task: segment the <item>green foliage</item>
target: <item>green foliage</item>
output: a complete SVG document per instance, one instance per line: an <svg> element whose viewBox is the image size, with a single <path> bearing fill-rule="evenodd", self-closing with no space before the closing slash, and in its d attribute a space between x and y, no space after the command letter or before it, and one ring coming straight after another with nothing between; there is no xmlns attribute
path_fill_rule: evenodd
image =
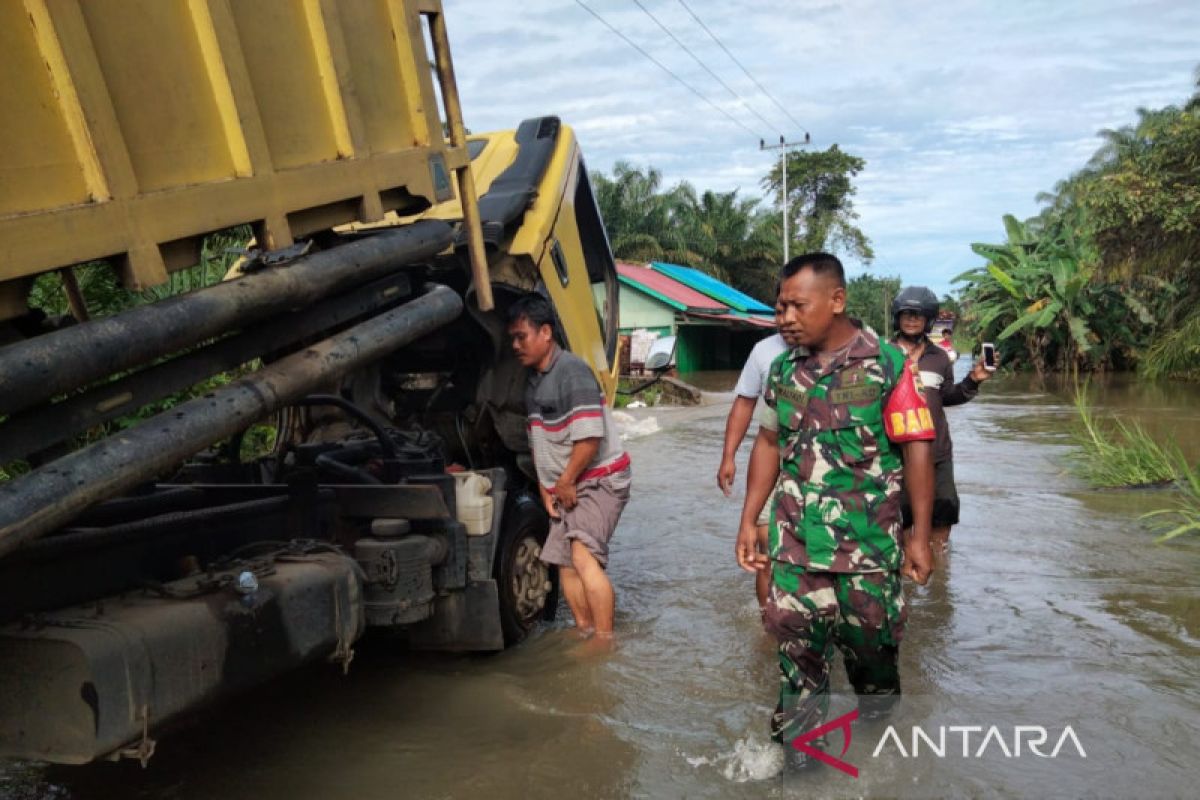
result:
<svg viewBox="0 0 1200 800"><path fill-rule="evenodd" d="M1006 215L1004 222L1009 240L1001 244L972 244L972 250L988 260L985 266L961 274L953 280L967 284L961 294L963 318L981 340L993 340L1001 347L1003 359L1011 365L1026 364L1041 373L1051 370L1098 369L1121 365L1128 360L1146 322L1144 305L1135 286L1119 287L1095 280L1095 254L1088 244L1073 234L1070 226L1057 222L1034 231L1033 226Z"/></svg>
<svg viewBox="0 0 1200 800"><path fill-rule="evenodd" d="M686 181L664 191L660 172L654 168L642 169L618 161L611 178L600 173L593 177L599 205L616 258L637 262L666 261L699 269L767 302L773 302L775 273L780 262L781 242L778 218L758 208L758 199L739 197L737 192L698 192Z"/></svg>
<svg viewBox="0 0 1200 800"><path fill-rule="evenodd" d="M868 274L855 277L847 281L847 312L850 316L860 319L882 336L890 333L891 302L902 288L902 282L900 276L880 277Z"/></svg>
<svg viewBox="0 0 1200 800"><path fill-rule="evenodd" d="M126 290L109 264L100 260L76 266L74 272L89 315L93 318L106 317L135 306L216 284L223 279L251 238L249 226L240 226L208 235L202 241L199 262L192 267L169 274L167 282L139 293ZM35 282L29 297L30 305L43 311L49 316L62 316L70 313L66 294L59 272L42 274Z"/></svg>
<svg viewBox="0 0 1200 800"><path fill-rule="evenodd" d="M1041 373L1053 370L1097 370L1138 367L1149 377L1200 377L1200 249L1200 90L1183 106L1139 111L1137 124L1099 132L1104 144L1084 167L1038 198L1046 205L1038 216L1023 223L1008 215L1003 219L1007 240L1000 244L976 244L971 247L987 263L960 276L964 323L982 339L996 340L1008 365L1030 367Z"/></svg>
<svg viewBox="0 0 1200 800"><path fill-rule="evenodd" d="M663 397L663 389L661 384L655 384L634 394L617 394L614 399L614 408L619 409L624 408L638 400L648 406L658 406ZM621 391L627 391L638 385L645 382L645 378L623 378L618 381L618 386Z"/></svg>
<svg viewBox="0 0 1200 800"><path fill-rule="evenodd" d="M256 423L244 432L239 453L239 460L243 463L248 463L269 455L274 449L277 437L277 429L274 425L262 423Z"/></svg>
<svg viewBox="0 0 1200 800"><path fill-rule="evenodd" d="M1187 110L1171 106L1153 111L1139 108L1139 122L1116 131L1101 132L1108 142L1093 160L1097 179L1085 183L1076 199L1088 215L1091 230L1103 253L1106 269L1122 274L1169 274L1200 265L1200 109Z"/></svg>
<svg viewBox="0 0 1200 800"><path fill-rule="evenodd" d="M1086 385L1076 387L1074 398L1077 420L1072 436L1080 451L1069 461L1073 472L1093 486L1107 488L1151 485L1169 483L1175 479L1186 462L1177 447L1159 444L1138 424L1115 420L1105 425L1096 419Z"/></svg>
<svg viewBox="0 0 1200 800"><path fill-rule="evenodd" d="M593 176L598 201L615 257L636 262L661 260L693 267L724 281L768 304L773 304L778 270L782 263L782 212L765 209L759 199L740 196L738 192L697 191L688 181L664 189L660 170L617 162L610 177L599 173ZM873 257L868 240L854 224L852 177L864 167L864 161L834 148L820 153L791 153L788 159L792 252L827 249L849 254L867 262ZM779 165L763 181L768 189L779 177Z"/></svg>
<svg viewBox="0 0 1200 800"><path fill-rule="evenodd" d="M854 209L852 198L856 191L852 180L866 167L865 159L844 152L835 144L823 151L804 151L788 152L786 160L788 192L789 238L796 253L822 251L845 255L869 263L875 258L869 240L857 226L858 215ZM772 196L778 197L783 186L780 165L776 164L761 183Z"/></svg>
<svg viewBox="0 0 1200 800"><path fill-rule="evenodd" d="M1193 467L1182 463L1178 482L1179 492L1172 507L1157 510L1143 515L1143 519L1160 534L1156 540L1160 543L1188 533L1200 533L1200 467Z"/></svg>
<svg viewBox="0 0 1200 800"><path fill-rule="evenodd" d="M1169 328L1156 339L1145 352L1141 365L1142 372L1149 378L1173 377L1188 378L1194 380L1200 378L1200 311L1194 308L1179 324Z"/></svg>

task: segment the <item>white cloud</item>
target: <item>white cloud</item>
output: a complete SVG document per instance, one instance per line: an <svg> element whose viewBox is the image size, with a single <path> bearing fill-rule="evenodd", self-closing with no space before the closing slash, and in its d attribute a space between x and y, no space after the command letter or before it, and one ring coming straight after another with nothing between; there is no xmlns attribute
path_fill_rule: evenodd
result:
<svg viewBox="0 0 1200 800"><path fill-rule="evenodd" d="M1133 122L1137 108L1181 102L1192 91L1200 37L1200 5L1190 2L1097 0L997 3L988 0L882 3L872 0L762 0L748 4L687 0L689 4L763 84L812 133L815 147L835 143L869 162L857 182L860 223L875 245L877 273L902 271L906 279L947 290L949 278L977 263L969 243L1003 238L1001 214L1036 214L1035 196L1082 165L1099 144L1095 131ZM731 123L611 33L572 0L444 0L465 114L474 131L513 126L525 117L554 112L576 128L591 169L607 171L617 159L660 168L668 185L686 179L697 187L760 194L759 180L777 157L757 151L757 138ZM719 106L765 139L800 133L699 29L676 0L643 0L649 9L775 127L771 128L741 106L628 0L584 1Z"/></svg>

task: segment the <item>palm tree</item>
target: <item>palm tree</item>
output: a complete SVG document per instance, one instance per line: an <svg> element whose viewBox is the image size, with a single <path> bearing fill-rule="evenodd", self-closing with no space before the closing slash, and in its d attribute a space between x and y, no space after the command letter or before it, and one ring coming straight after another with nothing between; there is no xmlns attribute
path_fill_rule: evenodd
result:
<svg viewBox="0 0 1200 800"><path fill-rule="evenodd" d="M760 210L758 199L741 197L738 192L699 192L686 180L664 191L661 172L653 168L641 169L618 161L610 178L599 174L594 179L601 210L616 257L636 261L663 260L699 269L763 300L773 302L774 285L780 261L780 225L778 215Z"/></svg>

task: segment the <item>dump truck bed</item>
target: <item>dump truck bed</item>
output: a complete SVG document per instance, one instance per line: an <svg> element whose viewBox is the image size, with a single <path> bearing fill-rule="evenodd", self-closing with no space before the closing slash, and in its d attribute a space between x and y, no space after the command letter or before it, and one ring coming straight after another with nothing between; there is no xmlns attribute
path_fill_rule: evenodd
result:
<svg viewBox="0 0 1200 800"><path fill-rule="evenodd" d="M351 3L309 0L190 0L186 2L29 0L0 5L0 155L0 320L24 313L28 276L95 259L112 259L129 289L162 283L168 272L195 264L200 236L238 224L252 224L261 244L270 249L289 246L294 238L347 222L377 220L388 210L414 212L452 196L451 172L469 165L465 143L447 144L426 45L426 21L441 76L452 77L439 0L363 0Z"/></svg>

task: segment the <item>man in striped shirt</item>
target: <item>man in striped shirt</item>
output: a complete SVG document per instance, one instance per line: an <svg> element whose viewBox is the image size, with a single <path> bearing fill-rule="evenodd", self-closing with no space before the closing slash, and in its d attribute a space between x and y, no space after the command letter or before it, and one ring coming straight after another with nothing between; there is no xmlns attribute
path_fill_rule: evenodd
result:
<svg viewBox="0 0 1200 800"><path fill-rule="evenodd" d="M518 299L508 310L508 331L516 358L530 370L525 396L530 444L542 499L551 518L550 531L540 557L559 568L560 585L580 631L606 637L612 636L615 601L613 589L605 570L608 560L608 545L629 495L631 480L630 459L623 449L603 394L589 366L582 359L558 346L553 338L554 316L548 300L533 292Z"/></svg>

